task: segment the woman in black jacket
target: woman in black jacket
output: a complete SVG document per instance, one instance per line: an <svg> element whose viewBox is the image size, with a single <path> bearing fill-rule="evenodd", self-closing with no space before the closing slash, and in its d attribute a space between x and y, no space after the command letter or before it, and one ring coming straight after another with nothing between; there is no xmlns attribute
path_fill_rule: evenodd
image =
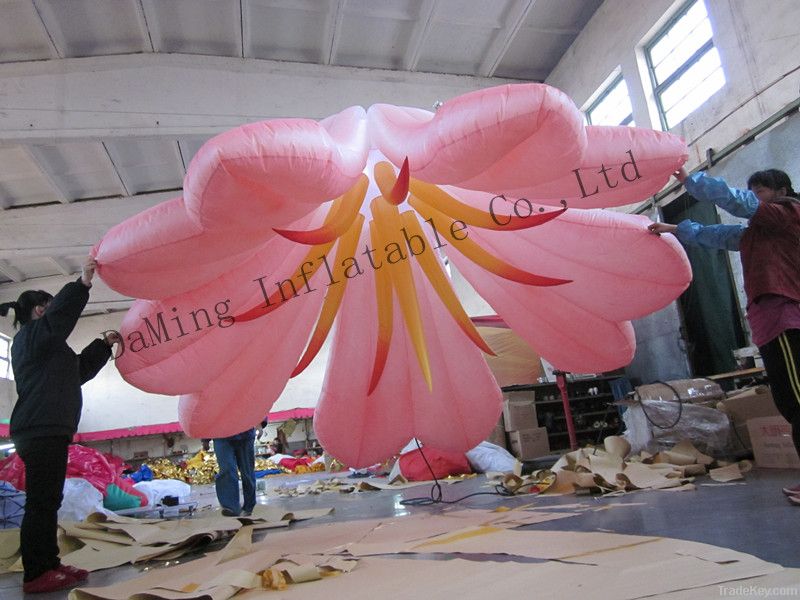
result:
<svg viewBox="0 0 800 600"><path fill-rule="evenodd" d="M14 338L11 350L11 359L18 396L10 421L10 435L25 466L26 482L26 507L21 529L20 544L24 570L23 591L27 593L53 591L70 587L87 578L89 572L59 564L57 540L57 513L62 501L68 455L68 447L77 429L82 406L81 385L95 376L110 357L112 344L119 340L117 334L91 342L78 356L66 343L89 298L89 290L97 263L89 257L84 265L81 278L64 286L55 297L43 291L27 291L22 293L17 301L0 305L0 315L5 316L12 307L15 314L14 326L22 326Z"/></svg>

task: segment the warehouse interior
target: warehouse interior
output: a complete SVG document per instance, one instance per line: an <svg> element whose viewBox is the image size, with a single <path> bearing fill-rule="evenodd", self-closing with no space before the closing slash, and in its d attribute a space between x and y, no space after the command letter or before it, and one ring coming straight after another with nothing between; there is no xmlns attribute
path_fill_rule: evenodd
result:
<svg viewBox="0 0 800 600"><path fill-rule="evenodd" d="M792 441L792 427L774 402L775 388L750 325L747 271L738 252L684 246L663 232L691 270L690 281L656 309L630 319L631 353L625 361L584 372L559 365L562 354L536 342L537 326L519 326L453 254L435 253L464 315L459 325L485 340L494 355L482 351L498 401L486 452L440 452L417 430L380 461L341 460L347 453L325 443L325 431L348 431L330 412L357 414L347 448L381 437L404 417L399 411L375 412L367 402L331 405L335 356L348 350L335 336L346 326L370 329L343 308L298 375L266 383L255 412L266 417L255 439L257 505L250 516L225 517L215 490L216 458L203 439L228 437L225 422L238 423L235 401L205 419L223 427L191 430L179 385L151 386L136 374L164 375L136 362L131 338L83 389L80 421L72 443L94 453L66 476L92 479L113 466L115 481L178 482L114 513L128 518L60 529L63 562L91 571L88 580L37 598L98 598L423 597L443 598L456 592L472 598L539 591L541 597L570 598L587 591L602 598L712 598L737 595L800 595L798 495L781 492L800 483L800 461ZM55 293L80 277L88 254L113 255L126 222L171 242L169 229L139 216L182 198L187 204L219 141L253 123L293 119L322 124L352 107L395 104L446 118L453 99L503 86L543 84L560 91L586 127L616 126L665 132L686 144L683 168L746 190L751 173L775 168L799 182L800 6L795 0L53 0L3 0L0 4L0 302L12 302L27 289ZM24 469L12 438L12 413L19 401L12 357L14 312L0 319L0 462L0 597L15 600L24 594L18 530L24 510ZM627 203L594 209L631 223L747 225L748 220L696 199L668 170L655 188ZM129 320L167 297L129 294L100 258L87 303L67 341L76 352L111 332L129 333ZM317 340L316 315L306 328L264 329L250 359L223 341L205 360L242 366L228 387L247 389L246 361L256 382L289 346ZM642 281L616 284L609 304L631 305L666 264L648 263L639 245L619 251ZM197 523L197 540L174 542L172 528L150 545L136 538L156 523ZM175 282L210 272L219 257L200 250L181 259ZM408 147L426 149L412 117L387 112L385 131L408 129ZM575 348L619 345L617 336L576 326ZM210 279L220 285L253 251L228 257ZM547 150L520 162L514 174L541 173ZM164 373L197 359L165 349ZM242 238L250 235L246 205L232 203L216 215L241 212ZM458 403L453 423L485 421L483 409L466 417ZM280 226L294 230L322 227L303 217ZM406 387L398 376L396 396L425 385L422 375ZM146 255L146 243L135 238L125 251ZM430 310L425 335L447 314ZM270 157L264 157L264 187L273 185ZM402 157L394 163L390 182L402 182ZM584 200L592 183L575 169ZM131 270L126 276L146 283L149 272ZM373 364L346 364L369 377ZM477 140L471 155L491 152ZM569 256L571 238L556 250ZM598 236L597 261L607 248ZM574 326L567 315L554 328Z"/></svg>

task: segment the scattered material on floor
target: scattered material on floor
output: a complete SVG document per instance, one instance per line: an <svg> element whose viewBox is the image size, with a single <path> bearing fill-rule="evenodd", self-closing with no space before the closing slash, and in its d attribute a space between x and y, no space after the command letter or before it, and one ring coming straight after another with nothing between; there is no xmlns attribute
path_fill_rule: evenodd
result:
<svg viewBox="0 0 800 600"><path fill-rule="evenodd" d="M66 522L60 523L62 533L59 543L62 550L62 563L92 572L129 563L137 563L153 560L173 560L205 546L214 541L231 537L245 525L250 530L286 527L293 521L316 518L329 514L333 509L318 509L288 512L284 510L258 505L251 516L238 518L224 517L217 513L190 519L173 520L155 519L140 519L94 513L81 523ZM18 533L0 536L0 558L5 557L8 571L22 571L22 566L19 557L19 539L18 530L10 530Z"/></svg>
<svg viewBox="0 0 800 600"><path fill-rule="evenodd" d="M556 475L556 482L544 493L551 494L562 494L575 493L579 495L598 493L619 495L623 493L639 490L691 491L696 489L693 483L694 477L707 474L708 469L717 465L710 474L716 481L727 482L743 478L743 474L752 469L752 464L747 461L732 464L720 463L696 449L689 441L678 442L671 450L652 455L644 451L638 455L625 457L627 449L616 443L606 443L604 448L589 448L576 450L561 457L551 469Z"/></svg>
<svg viewBox="0 0 800 600"><path fill-rule="evenodd" d="M505 528L500 521L513 513L536 513L524 510L494 511L469 509L438 515L419 514L395 519L335 523L267 534L263 541L252 545L247 535L236 536L226 548L195 561L156 571L113 586L76 589L70 593L70 600L124 600L146 597L154 600L239 599L276 598L274 590L281 590L280 598L373 598L444 597L454 594L471 599L491 585L492 595L527 595L535 588L537 597L577 598L590 588L593 599L635 599L692 590L697 598L715 596L722 584L767 586L778 580L788 589L798 588L800 569L789 570L747 554L706 544L654 536L637 536L595 532L519 530ZM481 560L429 560L422 556L406 563L400 553L480 555ZM377 550L391 557L370 556ZM500 555L518 557L510 561Z"/></svg>

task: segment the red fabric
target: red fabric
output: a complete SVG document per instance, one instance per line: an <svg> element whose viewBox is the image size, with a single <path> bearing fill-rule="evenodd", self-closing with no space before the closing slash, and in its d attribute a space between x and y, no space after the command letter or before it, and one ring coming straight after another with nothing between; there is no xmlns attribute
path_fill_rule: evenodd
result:
<svg viewBox="0 0 800 600"><path fill-rule="evenodd" d="M18 490L25 491L25 476L24 465L22 461L16 453L15 453L0 462L0 481L6 481L12 485Z"/></svg>
<svg viewBox="0 0 800 600"><path fill-rule="evenodd" d="M308 457L300 457L296 458L285 458L279 461L280 466L293 471L298 465L307 466L311 464L315 459Z"/></svg>
<svg viewBox="0 0 800 600"><path fill-rule="evenodd" d="M84 478L103 494L107 486L118 478L122 471L121 467L110 464L103 454L92 448L74 444L69 446L66 478ZM25 491L25 477L23 460L15 453L0 463L0 480L9 481L17 490Z"/></svg>
<svg viewBox="0 0 800 600"><path fill-rule="evenodd" d="M122 473L126 470L131 470L131 466L126 463L122 457L109 453L103 453L104 457L114 469L118 473Z"/></svg>
<svg viewBox="0 0 800 600"><path fill-rule="evenodd" d="M117 485L121 490L140 499L140 507L147 506L148 504L148 497L143 493L135 488L132 480L120 477L117 477L113 483Z"/></svg>
<svg viewBox="0 0 800 600"><path fill-rule="evenodd" d="M744 284L749 305L761 295L770 294L784 296L800 302L800 260L798 260L798 239L800 239L800 202L790 199L771 202L761 202L744 233L740 245Z"/></svg>
<svg viewBox="0 0 800 600"><path fill-rule="evenodd" d="M432 479L431 469L437 479L445 478L450 475L456 475L473 473L465 454L435 449L427 446L422 449L424 459L419 449L414 450L400 456L400 470L403 476L410 481L427 481ZM430 465L430 470L426 463L425 458Z"/></svg>

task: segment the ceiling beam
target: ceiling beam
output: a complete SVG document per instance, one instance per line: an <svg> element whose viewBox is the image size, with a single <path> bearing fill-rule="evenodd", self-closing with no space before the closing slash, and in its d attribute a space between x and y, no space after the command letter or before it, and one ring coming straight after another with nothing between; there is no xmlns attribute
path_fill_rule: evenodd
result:
<svg viewBox="0 0 800 600"><path fill-rule="evenodd" d="M170 54L137 54L0 64L0 96L3 100L3 109L0 113L0 144L104 140L123 137L152 138L215 134L245 123L271 118L300 117L319 119L354 105L368 106L380 102L428 108L437 100L445 100L467 92L515 81L506 79L410 72L210 56Z"/></svg>
<svg viewBox="0 0 800 600"><path fill-rule="evenodd" d="M164 192L77 202L66 204L55 204L5 210L0 219L0 259L11 259L15 257L52 256L67 256L84 255L110 228L128 218L159 203L179 195L180 191Z"/></svg>
<svg viewBox="0 0 800 600"><path fill-rule="evenodd" d="M421 53L423 47L433 24L436 11L438 7L438 0L424 0L420 7L419 14L410 37L408 47L404 59L404 69L408 71L415 71L417 67Z"/></svg>
<svg viewBox="0 0 800 600"><path fill-rule="evenodd" d="M497 32L478 70L479 75L485 77L492 77L522 26L536 0L517 0L511 7L505 21L505 25Z"/></svg>
<svg viewBox="0 0 800 600"><path fill-rule="evenodd" d="M69 266L63 258L56 256L49 256L48 258L50 261L62 275L66 276L71 275L76 272Z"/></svg>
<svg viewBox="0 0 800 600"><path fill-rule="evenodd" d="M71 201L64 192L58 185L51 173L46 169L47 160L41 154L37 146L33 146L21 145L20 147L27 155L34 164L53 193L60 203L68 203Z"/></svg>
<svg viewBox="0 0 800 600"><path fill-rule="evenodd" d="M9 264L6 260L0 259L0 272L14 282L23 282L27 279L22 272L18 269Z"/></svg>
<svg viewBox="0 0 800 600"><path fill-rule="evenodd" d="M61 57L62 53L56 45L47 27L36 3L35 0L31 0L32 9L36 15L35 21L41 29L42 34L46 41L53 57Z"/></svg>
<svg viewBox="0 0 800 600"><path fill-rule="evenodd" d="M335 61L341 36L341 32L344 16L344 8L345 0L329 0L329 8L327 13L321 51L321 63L324 65L332 65Z"/></svg>
<svg viewBox="0 0 800 600"><path fill-rule="evenodd" d="M0 296L5 297L16 297L24 291L31 289L40 289L55 294L66 284L78 280L76 275L57 275L45 277L31 278L24 281L0 284ZM95 305L102 304L104 308L109 303L117 304L124 301L129 302L131 299L122 295L111 289L98 277L93 279L89 305Z"/></svg>

